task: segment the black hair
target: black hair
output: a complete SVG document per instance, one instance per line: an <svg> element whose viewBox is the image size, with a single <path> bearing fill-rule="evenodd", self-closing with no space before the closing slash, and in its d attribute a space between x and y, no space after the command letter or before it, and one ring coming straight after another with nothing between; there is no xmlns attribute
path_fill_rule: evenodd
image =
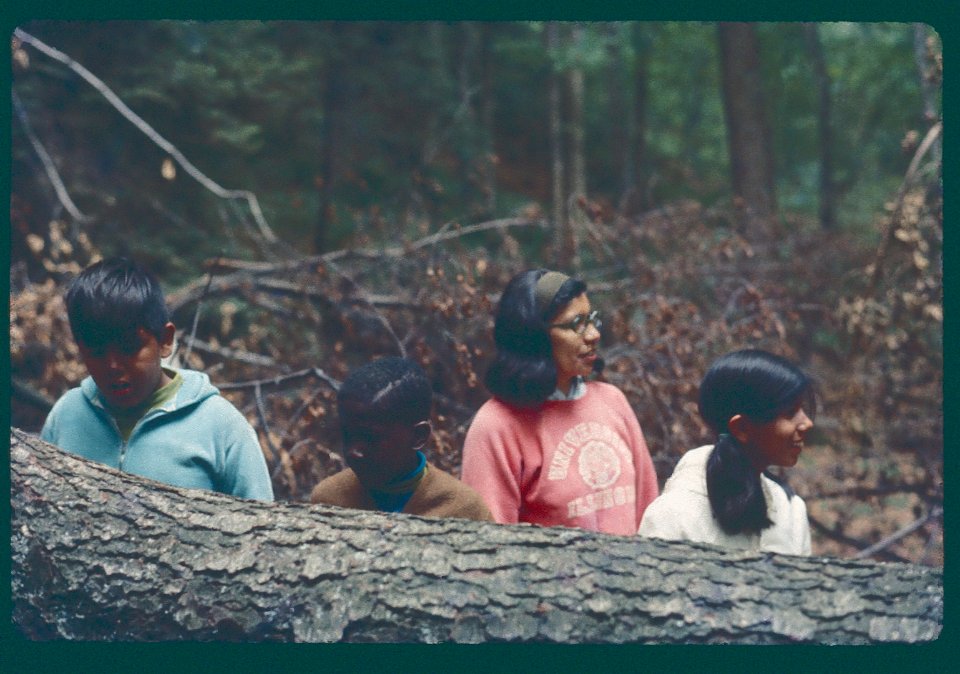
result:
<svg viewBox="0 0 960 674"><path fill-rule="evenodd" d="M757 533L772 524L767 513L767 505L761 488L760 477L742 446L729 432L728 422L735 415L742 415L756 423L767 423L801 403L811 418L815 413L815 393L812 380L796 366L782 357L758 349L745 349L724 355L714 362L701 382L699 396L699 411L702 418L719 437L708 459L706 469L707 490L712 512L722 529L728 534Z"/></svg>
<svg viewBox="0 0 960 674"><path fill-rule="evenodd" d="M423 369L411 359L397 357L385 357L366 364L350 372L339 388L337 398L341 418L345 406L349 406L354 413L365 417L372 416L388 421L413 424L430 419L432 392L430 383Z"/></svg>
<svg viewBox="0 0 960 674"><path fill-rule="evenodd" d="M572 300L587 291L586 283L579 279L569 278L559 288L551 301L542 312L538 310L535 295L536 283L548 270L536 269L522 272L514 276L503 290L495 316L494 337L496 353L483 382L493 395L509 404L521 407L533 407L545 401L556 390L557 374L549 332L549 324ZM597 372L602 371L603 361L598 357L594 367Z"/></svg>
<svg viewBox="0 0 960 674"><path fill-rule="evenodd" d="M142 327L159 341L163 341L165 325L170 321L160 283L153 274L133 260L122 256L100 261L86 268L72 283L67 291L65 299L71 331L76 341L92 348L136 340L136 330Z"/></svg>

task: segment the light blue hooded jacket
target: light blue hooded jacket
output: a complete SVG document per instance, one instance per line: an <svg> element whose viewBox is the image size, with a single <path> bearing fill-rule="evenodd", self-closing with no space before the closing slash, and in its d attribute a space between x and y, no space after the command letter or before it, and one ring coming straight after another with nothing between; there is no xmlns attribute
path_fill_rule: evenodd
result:
<svg viewBox="0 0 960 674"><path fill-rule="evenodd" d="M208 490L245 498L273 501L272 484L256 433L240 412L212 385L207 374L191 370L180 370L183 380L174 398L147 413L134 427L127 442L123 441L117 423L105 408L93 378L87 376L77 388L69 390L57 401L47 418L41 432L42 439L67 451L120 470L179 487Z"/></svg>

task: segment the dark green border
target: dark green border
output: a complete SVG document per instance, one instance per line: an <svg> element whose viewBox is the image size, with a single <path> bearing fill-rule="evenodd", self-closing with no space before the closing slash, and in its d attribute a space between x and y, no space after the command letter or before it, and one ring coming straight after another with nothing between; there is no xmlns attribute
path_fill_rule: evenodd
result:
<svg viewBox="0 0 960 674"><path fill-rule="evenodd" d="M141 19L332 19L355 20L520 20L543 19L574 20L690 20L795 21L921 21L937 24L954 19L960 12L954 0L807 0L803 2L778 0L675 0L671 2L653 2L646 0L491 0L473 3L421 0L297 0L293 3L270 0L205 1L169 0L159 3L136 3L126 0L81 2L77 0L35 0L3 9L9 24L28 19L94 20L111 18Z"/></svg>
<svg viewBox="0 0 960 674"><path fill-rule="evenodd" d="M207 644L31 643L16 635L9 620L0 621L0 669L11 672L114 671L127 673L222 670L238 673L303 670L327 672L426 671L462 672L529 671L538 673L580 671L605 672L702 671L945 671L957 635L953 607L953 564L945 566L945 619L941 639L931 644L852 647L800 646L774 647L720 646L378 645ZM958 105L953 76L960 5L948 0L881 0L840 3L835 0L798 2L689 0L655 4L649 0L599 0L592 2L532 0L499 0L469 4L400 0L299 0L292 4L273 1L207 2L200 0L144 4L40 0L13 2L18 5L0 10L8 36L15 26L32 19L91 20L114 18L151 19L319 19L394 20L436 19L453 20L526 20L530 19L633 20L866 21L925 22L941 33L945 69L943 110L948 125ZM0 552L0 613L10 617L9 501L4 498L0 507L3 548ZM953 222L955 190L956 146L949 126L944 139L945 222ZM10 157L10 60L3 72L4 89L2 156ZM952 289L957 237L949 225L945 229L944 288ZM949 290L945 290L944 345L956 345L955 303ZM945 449L954 447L956 395L945 399ZM952 485L958 455L951 449L945 452L945 480ZM947 347L944 356L947 383L955 369L955 347ZM9 160L1 173L0 193L10 194ZM945 536L945 559L954 559L954 536ZM9 425L9 391L6 387L0 408ZM9 471L0 471L3 493L10 493ZM4 259L10 262L9 235L2 244ZM947 497L945 520L952 520L952 501ZM9 325L4 337L9 354ZM9 293L9 274L2 275Z"/></svg>

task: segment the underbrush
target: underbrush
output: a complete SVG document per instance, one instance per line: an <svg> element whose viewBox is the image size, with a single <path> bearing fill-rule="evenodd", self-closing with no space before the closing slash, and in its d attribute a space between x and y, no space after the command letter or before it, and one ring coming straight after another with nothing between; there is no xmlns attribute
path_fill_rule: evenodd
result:
<svg viewBox="0 0 960 674"><path fill-rule="evenodd" d="M875 557L942 565L943 473L941 244L942 215L939 191L916 188L875 224L884 243L863 244L863 237L824 232L812 223L787 217L774 239L748 239L727 225L728 219L692 200L672 204L636 219L612 218L592 223L582 242L591 303L604 314L605 378L624 390L641 423L662 484L683 452L712 440L696 412L697 385L712 360L729 350L751 346L775 351L797 361L819 381L820 402L815 429L798 466L785 474L809 505L815 554L850 556L879 542ZM431 461L458 475L460 448L472 415L487 396L481 380L492 353L492 315L502 287L517 270L546 265L542 247L531 249L531 242L550 242L539 219L519 218L489 224L478 233L454 226L432 237L278 263L215 260L186 285L167 291L179 337L177 363L205 371L257 429L279 499L304 502L317 481L343 467L336 421L335 386L350 369L377 356L404 353L420 362L431 377L435 393ZM99 254L89 242L60 245L48 236L28 242L31 269L46 269L44 280L26 280L27 259L12 264L10 310L13 426L37 432L49 403L86 374L71 340L61 297L68 279Z"/></svg>

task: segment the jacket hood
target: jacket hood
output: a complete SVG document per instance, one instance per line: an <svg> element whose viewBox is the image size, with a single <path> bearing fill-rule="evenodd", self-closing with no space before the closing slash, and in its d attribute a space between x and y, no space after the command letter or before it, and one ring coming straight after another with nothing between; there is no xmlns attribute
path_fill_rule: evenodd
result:
<svg viewBox="0 0 960 674"><path fill-rule="evenodd" d="M196 404L208 398L219 394L219 390L211 383L208 375L202 372L184 369L178 370L171 368L163 368L169 372L180 374L183 381L174 399L164 404L161 409L167 412L172 411ZM97 387L92 377L88 375L81 381L80 389L89 402L95 406L103 408L104 406Z"/></svg>
<svg viewBox="0 0 960 674"><path fill-rule="evenodd" d="M687 451L678 462L672 474L664 486L664 493L674 490L684 490L706 496L707 491L705 466L714 445L707 445Z"/></svg>

